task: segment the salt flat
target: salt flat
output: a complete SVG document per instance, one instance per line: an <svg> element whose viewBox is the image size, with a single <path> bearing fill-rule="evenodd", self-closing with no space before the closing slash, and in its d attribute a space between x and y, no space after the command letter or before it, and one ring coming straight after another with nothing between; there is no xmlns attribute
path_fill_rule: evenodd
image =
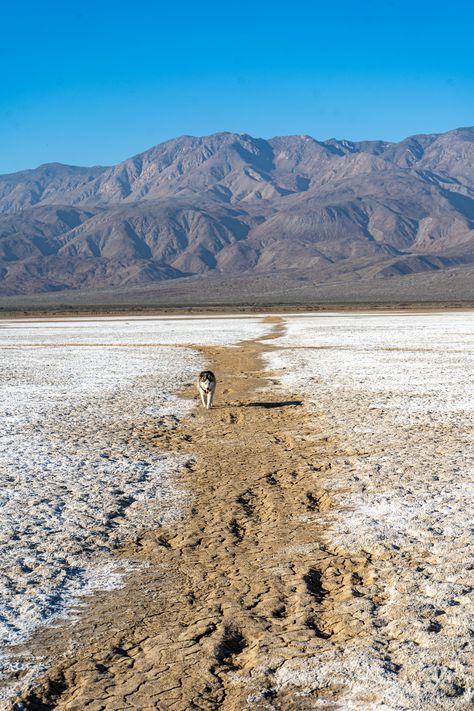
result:
<svg viewBox="0 0 474 711"><path fill-rule="evenodd" d="M289 661L277 671L281 687L298 685L305 694L312 688L341 687L337 707L351 709L465 709L473 707L474 545L472 522L474 459L474 316L473 312L414 315L327 315L308 318L288 317L287 334L277 341L281 349L266 356L280 378L284 388L303 393L337 452L322 484L333 504L325 519L327 546L349 556L363 555L367 562L368 584L354 580L354 596L333 600L333 618L352 621L357 632L344 646L328 643L325 654L303 661ZM314 701L314 708L328 708L327 701Z"/></svg>
<svg viewBox="0 0 474 711"><path fill-rule="evenodd" d="M23 642L36 627L65 612L78 596L118 585L133 565L119 564L109 555L114 547L144 528L152 528L169 519L179 517L187 492L177 490L172 476L183 462L169 454L149 452L135 432L145 423L182 417L191 407L176 394L185 382L190 382L204 363L201 355L193 348L159 344L230 345L244 337L255 338L267 330L258 319L210 319L202 320L117 318L113 319L75 319L46 322L0 321L0 534L2 546L2 564L0 574L0 644L5 653L7 644ZM3 658L6 676L11 670L7 653Z"/></svg>
<svg viewBox="0 0 474 711"><path fill-rule="evenodd" d="M0 435L3 487L0 517L4 537L3 644L21 640L62 614L74 615L74 603L83 593L123 586L106 595L96 611L91 603L73 628L61 627L47 639L54 663L34 692L46 702L57 681L65 680L58 708L94 703L109 708L145 708L153 696L164 707L205 702L223 708L328 708L405 711L460 710L473 708L473 540L472 536L474 313L328 314L274 318L271 339L256 343L272 326L258 319L78 319L59 322L0 322L1 367L0 410L4 427ZM215 411L190 413L190 404L175 394L206 363L222 377ZM168 544L165 548L151 536L134 545L139 533L158 528ZM127 555L113 556L114 545L128 540ZM205 356L192 345L214 345ZM229 629L241 643L228 647ZM40 660L34 658L30 672L38 674ZM22 676L23 691L32 676Z"/></svg>

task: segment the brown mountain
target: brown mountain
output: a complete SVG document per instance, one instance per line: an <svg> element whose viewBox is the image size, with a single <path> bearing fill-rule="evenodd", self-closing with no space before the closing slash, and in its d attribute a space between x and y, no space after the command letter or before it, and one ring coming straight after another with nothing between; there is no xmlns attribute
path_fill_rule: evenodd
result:
<svg viewBox="0 0 474 711"><path fill-rule="evenodd" d="M246 295L252 278L267 285L268 294L300 273L320 293L323 284L344 284L397 278L402 298L404 276L440 272L452 283L452 272L470 274L474 258L474 128L462 128L443 134L413 136L401 142L327 140L320 142L308 136L291 136L262 140L243 134L221 133L205 137L182 137L163 143L114 167L83 168L53 164L0 177L0 296L72 290L130 289L175 279L178 292L201 278L203 291L224 282L246 285Z"/></svg>

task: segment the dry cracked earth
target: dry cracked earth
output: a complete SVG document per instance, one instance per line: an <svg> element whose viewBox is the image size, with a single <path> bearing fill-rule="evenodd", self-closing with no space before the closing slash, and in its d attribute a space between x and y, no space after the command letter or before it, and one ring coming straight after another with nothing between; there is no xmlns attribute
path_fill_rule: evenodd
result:
<svg viewBox="0 0 474 711"><path fill-rule="evenodd" d="M302 709L337 705L338 687L308 688L278 683L278 670L289 661L314 657L328 647L364 638L371 626L372 610L377 604L371 560L363 555L352 557L325 542L320 514L331 509L331 500L322 483L331 472L331 459L342 452L345 446L323 432L315 414L308 411L296 392L282 400L282 391L272 387L272 373L266 370L262 355L284 328L275 316L272 331L265 340L242 342L236 347L201 349L220 380L215 408L208 412L196 406L190 417L179 421L169 416L154 422L138 434L151 447L185 455L187 464L177 485L191 492L191 502L185 517L177 524L144 533L116 554L142 563L122 590L96 594L75 625L57 626L36 634L29 651L58 658L58 650L65 653L28 692L15 700L14 710L61 709L99 711L125 709ZM191 385L184 395L194 397Z"/></svg>

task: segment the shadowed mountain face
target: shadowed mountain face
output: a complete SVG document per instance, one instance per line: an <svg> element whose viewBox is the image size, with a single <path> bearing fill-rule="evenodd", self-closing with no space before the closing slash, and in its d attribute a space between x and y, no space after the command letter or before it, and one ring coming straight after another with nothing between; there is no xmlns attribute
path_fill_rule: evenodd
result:
<svg viewBox="0 0 474 711"><path fill-rule="evenodd" d="M0 177L0 295L16 295L73 289L90 290L134 287L201 275L210 283L215 278L257 274L275 275L300 271L316 285L342 280L381 279L468 267L474 262L474 128L462 128L443 134L414 136L396 144L379 141L353 142L333 139L321 142L307 136L277 137L267 141L242 134L222 133L200 138L184 136L159 145L114 167L83 168L52 164Z"/></svg>

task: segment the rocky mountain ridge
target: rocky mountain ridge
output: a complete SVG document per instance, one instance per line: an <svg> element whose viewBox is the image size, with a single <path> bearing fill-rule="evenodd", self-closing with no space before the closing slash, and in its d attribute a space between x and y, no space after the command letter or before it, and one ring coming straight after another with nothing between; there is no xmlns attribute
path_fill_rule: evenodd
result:
<svg viewBox="0 0 474 711"><path fill-rule="evenodd" d="M474 264L474 128L462 128L442 134L412 136L398 143L378 141L355 142L332 139L320 142L308 136L286 136L265 140L244 134L220 133L205 137L185 136L162 143L115 166L86 168L52 164L0 177L0 295L32 294L40 292L134 287L183 277L250 274L276 274L299 269L317 285L336 278L355 280L371 275L375 279L456 268Z"/></svg>

